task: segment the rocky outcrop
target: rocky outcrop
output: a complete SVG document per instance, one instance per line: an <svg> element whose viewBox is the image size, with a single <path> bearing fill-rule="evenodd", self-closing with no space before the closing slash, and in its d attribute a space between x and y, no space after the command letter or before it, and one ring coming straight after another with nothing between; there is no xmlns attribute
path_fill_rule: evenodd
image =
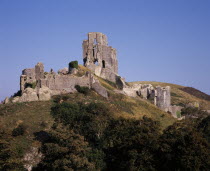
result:
<svg viewBox="0 0 210 171"><path fill-rule="evenodd" d="M46 101L51 99L51 94L52 94L50 89L47 87L43 86L43 87L39 89L38 97L40 101Z"/></svg>
<svg viewBox="0 0 210 171"><path fill-rule="evenodd" d="M31 147L29 151L24 155L23 159L24 163L24 167L27 171L31 171L33 167L37 165L41 160L43 156L44 155L40 152L38 147Z"/></svg>
<svg viewBox="0 0 210 171"><path fill-rule="evenodd" d="M90 72L87 72L87 74L90 80L90 87L94 89L98 94L106 98L108 98L108 93L106 89L101 85L98 79L93 76Z"/></svg>
<svg viewBox="0 0 210 171"><path fill-rule="evenodd" d="M8 104L9 102L9 98L7 96L3 102L3 104Z"/></svg>

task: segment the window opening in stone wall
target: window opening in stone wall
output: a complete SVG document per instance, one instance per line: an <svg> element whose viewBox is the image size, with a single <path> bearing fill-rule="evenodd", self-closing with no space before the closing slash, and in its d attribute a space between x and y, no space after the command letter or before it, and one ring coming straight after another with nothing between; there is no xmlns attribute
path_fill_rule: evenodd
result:
<svg viewBox="0 0 210 171"><path fill-rule="evenodd" d="M94 39L94 45L98 44L97 43L96 39Z"/></svg>
<svg viewBox="0 0 210 171"><path fill-rule="evenodd" d="M105 67L105 62L106 61L102 60L102 65L104 69Z"/></svg>
<svg viewBox="0 0 210 171"><path fill-rule="evenodd" d="M96 58L94 61L94 64L98 66L99 64L98 65L98 60Z"/></svg>
<svg viewBox="0 0 210 171"><path fill-rule="evenodd" d="M94 46L93 49L93 57L95 57L96 50L96 46Z"/></svg>

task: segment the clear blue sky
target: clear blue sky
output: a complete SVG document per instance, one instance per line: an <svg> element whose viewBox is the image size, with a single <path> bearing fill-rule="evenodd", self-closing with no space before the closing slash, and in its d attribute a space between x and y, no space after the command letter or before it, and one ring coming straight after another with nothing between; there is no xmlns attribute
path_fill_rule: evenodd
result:
<svg viewBox="0 0 210 171"><path fill-rule="evenodd" d="M19 88L19 79L22 69L32 67L39 61L44 63L46 72L52 68L56 71L61 68L66 67L69 61L77 60L82 64L82 41L87 38L87 32L102 32L108 36L109 44L118 50L119 70L119 74L127 79L127 81L157 81L173 83L194 87L210 94L210 0L0 0L0 100L15 93Z"/></svg>

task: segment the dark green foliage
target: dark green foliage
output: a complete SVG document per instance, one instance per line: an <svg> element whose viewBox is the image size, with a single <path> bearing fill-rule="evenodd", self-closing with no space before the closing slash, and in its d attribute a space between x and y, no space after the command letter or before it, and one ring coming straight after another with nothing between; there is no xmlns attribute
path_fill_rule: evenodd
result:
<svg viewBox="0 0 210 171"><path fill-rule="evenodd" d="M195 107L185 107L187 108L183 108L181 111L181 115L183 116L194 117L205 117L209 114L207 112Z"/></svg>
<svg viewBox="0 0 210 171"><path fill-rule="evenodd" d="M18 127L13 129L12 134L13 136L17 136L24 135L24 134L26 131L27 127L25 125L21 124L18 126Z"/></svg>
<svg viewBox="0 0 210 171"><path fill-rule="evenodd" d="M52 110L52 114L55 119L62 122L63 123L76 131L82 135L84 135L86 139L88 139L90 143L97 144L98 144L101 137L103 133L103 131L107 125L108 119L110 115L107 106L101 103L91 103L87 105L80 103L71 104L67 103L61 103L63 104L58 104L53 107Z"/></svg>
<svg viewBox="0 0 210 171"><path fill-rule="evenodd" d="M144 116L143 120L125 119L121 118L116 120L116 119L111 121L105 133L106 155L106 161L108 166L108 170L155 170L155 153L158 147L158 143L157 142L159 134L159 124Z"/></svg>
<svg viewBox="0 0 210 171"><path fill-rule="evenodd" d="M210 143L210 116L209 116L205 118L198 124L198 130L202 132L207 141Z"/></svg>
<svg viewBox="0 0 210 171"><path fill-rule="evenodd" d="M23 163L22 161L12 149L10 142L11 140L12 142L12 137L6 132L0 129L0 170L3 171L14 171L24 171L25 169L23 167Z"/></svg>
<svg viewBox="0 0 210 171"><path fill-rule="evenodd" d="M168 127L160 138L159 144L160 146L158 156L159 156L157 165L159 170L209 170L210 166L210 155L209 145L206 140L202 137L202 134L197 131L194 127L185 123L176 123L173 125Z"/></svg>
<svg viewBox="0 0 210 171"><path fill-rule="evenodd" d="M78 92L84 94L84 95L88 95L90 93L90 89L88 87L76 85L75 88Z"/></svg>
<svg viewBox="0 0 210 171"><path fill-rule="evenodd" d="M34 83L27 83L25 84L25 88L31 88L35 89L36 87L36 82L32 82Z"/></svg>
<svg viewBox="0 0 210 171"><path fill-rule="evenodd" d="M90 161L95 163L95 168L100 169L105 168L106 163L105 165L104 159L105 155L101 147L103 134L105 129L108 125L110 115L108 107L105 104L101 103L92 103L85 105L81 103L70 104L68 103L63 103L55 105L52 109L52 114L58 123L58 121L63 123L71 129L75 131L77 133L84 136L85 138L89 143L93 149L89 154Z"/></svg>
<svg viewBox="0 0 210 171"><path fill-rule="evenodd" d="M171 92L171 96L176 97L182 97L173 92Z"/></svg>
<svg viewBox="0 0 210 171"><path fill-rule="evenodd" d="M69 64L70 69L71 68L75 68L78 69L78 61L71 61Z"/></svg>
<svg viewBox="0 0 210 171"><path fill-rule="evenodd" d="M42 153L43 153L45 157L39 165L35 170L50 170L48 171L55 170L94 170L95 166L95 164L90 162L88 158L88 154L90 153L91 149L88 145L88 142L85 141L83 137L71 130L66 127L61 126L63 125L57 124L59 125L55 125L49 133L49 138L44 144L42 148Z"/></svg>

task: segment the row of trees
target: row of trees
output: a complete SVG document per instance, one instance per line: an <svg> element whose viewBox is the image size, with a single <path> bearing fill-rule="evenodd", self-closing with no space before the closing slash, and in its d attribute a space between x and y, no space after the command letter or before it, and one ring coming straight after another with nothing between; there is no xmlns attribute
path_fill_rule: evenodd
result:
<svg viewBox="0 0 210 171"><path fill-rule="evenodd" d="M133 119L115 118L111 115L106 105L99 103L91 103L87 105L81 103L73 104L64 103L55 105L52 109L52 114L57 122L49 133L49 139L43 145L42 151L45 157L38 167L38 169L47 170L133 170L209 170L210 166L210 149L208 139L209 135L206 130L209 123L210 117L198 122L188 122L186 121L178 122L161 132L159 123L152 120L146 117L140 120Z"/></svg>
<svg viewBox="0 0 210 171"><path fill-rule="evenodd" d="M115 118L110 112L107 106L103 103L89 103L91 104L75 103L75 104L63 102L54 106L51 113L55 119L55 123L50 131L46 132L48 136L43 142L41 150L44 156L41 162L33 170L111 170L198 170L210 170L210 136L209 132L210 128L210 117L200 120L188 120L177 122L161 132L159 123L149 118L145 117L141 119L135 119ZM19 170L23 169L21 161L17 164L9 145L9 139L4 138L5 133L0 132L0 170L11 170L15 168Z"/></svg>

